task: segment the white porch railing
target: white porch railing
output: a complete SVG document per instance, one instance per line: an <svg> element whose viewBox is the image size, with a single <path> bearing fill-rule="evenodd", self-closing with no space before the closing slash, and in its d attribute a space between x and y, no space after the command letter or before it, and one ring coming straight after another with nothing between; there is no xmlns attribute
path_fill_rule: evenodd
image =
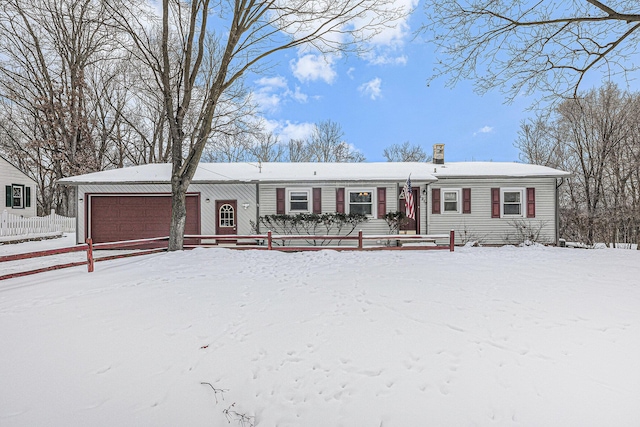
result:
<svg viewBox="0 0 640 427"><path fill-rule="evenodd" d="M4 210L0 219L0 236L17 236L57 232L75 232L75 228L76 222L75 218L57 215L53 209L50 215L43 217L33 217L27 218L11 214Z"/></svg>

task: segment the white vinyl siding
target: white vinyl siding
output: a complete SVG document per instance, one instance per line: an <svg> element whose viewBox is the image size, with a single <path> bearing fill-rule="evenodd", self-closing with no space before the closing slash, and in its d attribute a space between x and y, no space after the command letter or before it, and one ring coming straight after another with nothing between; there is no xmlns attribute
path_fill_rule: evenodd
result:
<svg viewBox="0 0 640 427"><path fill-rule="evenodd" d="M362 190L372 191L373 202L372 207L372 217L366 223L360 224L354 233L361 229L366 234L388 234L389 230L387 224L384 219L377 219L377 188L383 187L386 188L386 212L394 212L398 210L398 189L404 183L374 182L319 182L307 183L310 188L321 188L321 204L323 213L336 213L336 189L341 188L345 188L345 212L348 213L349 197L349 191ZM276 214L276 188L289 188L288 183L260 184L260 185L260 215L271 215ZM421 215L424 215L424 210L421 206ZM414 183L415 188L420 183ZM267 230L259 230L263 233Z"/></svg>
<svg viewBox="0 0 640 427"><path fill-rule="evenodd" d="M0 186L3 192L2 210L7 210L8 213L25 217L33 217L37 215L37 202L36 193L37 189L36 182L3 158L0 157ZM6 206L5 193L8 186L11 190L11 206ZM28 204L31 206L26 206L27 186L29 190L30 199Z"/></svg>
<svg viewBox="0 0 640 427"><path fill-rule="evenodd" d="M452 228L455 232L457 245L471 240L490 245L501 245L507 243L513 243L515 222L520 222L528 226L541 229L541 243L555 243L555 194L556 178L522 178L484 178L456 179L440 178L438 182L430 184L428 193L427 220L427 233L432 234L448 233ZM441 188L441 200L443 191L454 188L471 188L471 213L462 215L431 214L431 188ZM491 188L522 190L521 199L521 215L504 216L500 218L491 218L491 211L492 207L491 194ZM536 218L526 218L526 189L530 187L536 188ZM501 196L501 211L503 210Z"/></svg>

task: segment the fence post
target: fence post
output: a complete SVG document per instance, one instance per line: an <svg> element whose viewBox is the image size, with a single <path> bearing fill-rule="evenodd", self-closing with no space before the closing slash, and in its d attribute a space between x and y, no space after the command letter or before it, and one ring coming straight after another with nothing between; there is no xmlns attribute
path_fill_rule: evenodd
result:
<svg viewBox="0 0 640 427"><path fill-rule="evenodd" d="M94 271L94 266L93 249L92 238L87 238L86 242L88 246L87 251L87 256L88 272L90 273Z"/></svg>
<svg viewBox="0 0 640 427"><path fill-rule="evenodd" d="M7 235L7 225L8 213L6 209L5 209L2 214L1 224L0 229L0 235L4 236Z"/></svg>
<svg viewBox="0 0 640 427"><path fill-rule="evenodd" d="M449 246L450 252L452 252L454 251L455 241L455 233L453 229L450 232L450 242Z"/></svg>
<svg viewBox="0 0 640 427"><path fill-rule="evenodd" d="M268 250L272 250L272 233L270 229L267 233L268 249Z"/></svg>
<svg viewBox="0 0 640 427"><path fill-rule="evenodd" d="M358 235L358 249L363 249L363 234L362 230L359 230Z"/></svg>

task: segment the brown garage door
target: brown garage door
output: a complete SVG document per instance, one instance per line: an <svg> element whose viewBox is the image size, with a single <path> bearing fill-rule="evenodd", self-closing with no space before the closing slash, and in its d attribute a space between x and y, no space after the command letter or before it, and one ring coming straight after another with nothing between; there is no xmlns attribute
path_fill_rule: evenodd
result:
<svg viewBox="0 0 640 427"><path fill-rule="evenodd" d="M166 195L150 196L151 195L121 196L92 195L90 199L90 236L94 243L130 240L135 239L169 236L171 212L171 197ZM199 197L195 195L187 195L187 216L185 228L185 234L200 234L200 214Z"/></svg>

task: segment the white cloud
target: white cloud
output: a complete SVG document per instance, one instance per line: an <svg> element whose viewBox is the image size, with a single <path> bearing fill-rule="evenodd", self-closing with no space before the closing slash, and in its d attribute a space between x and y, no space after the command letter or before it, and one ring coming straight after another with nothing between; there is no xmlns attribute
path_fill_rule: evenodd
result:
<svg viewBox="0 0 640 427"><path fill-rule="evenodd" d="M276 76L274 77L264 77L255 81L256 85L252 94L253 100L259 107L263 111L277 111L288 98L300 103L306 103L309 96L302 92L300 87L296 86L293 91L289 87L287 80L282 76Z"/></svg>
<svg viewBox="0 0 640 427"><path fill-rule="evenodd" d="M396 0L389 5L395 9L401 9L406 13L394 22L390 22L382 28L377 28L375 33L371 35L368 44L370 51L364 57L365 60L374 65L406 65L407 61L407 57L399 52L403 49L406 41L411 35L411 29L408 22L411 16L411 12L418 6L418 0ZM366 15L361 19L364 21L370 18Z"/></svg>
<svg viewBox="0 0 640 427"><path fill-rule="evenodd" d="M261 86L267 87L280 88L287 88L287 80L282 76L277 76L273 77L264 77L257 80L256 83Z"/></svg>
<svg viewBox="0 0 640 427"><path fill-rule="evenodd" d="M489 126L484 126L473 133L473 136L475 136L479 134L483 134L492 133L493 131L493 127Z"/></svg>
<svg viewBox="0 0 640 427"><path fill-rule="evenodd" d="M301 103L306 103L308 99L308 95L305 94L301 92L300 87L296 85L294 90L293 92L289 91L287 93L291 98Z"/></svg>
<svg viewBox="0 0 640 427"><path fill-rule="evenodd" d="M386 54L372 54L367 57L369 63L373 65L406 65L408 61L407 55L393 56L389 56Z"/></svg>
<svg viewBox="0 0 640 427"><path fill-rule="evenodd" d="M408 22L411 15L409 12L413 11L418 5L418 0L396 0L390 4L391 7L405 10L405 16L387 25L376 33L371 39L370 43L373 45L382 46L395 46L403 44L405 40L410 34L410 28Z"/></svg>
<svg viewBox="0 0 640 427"><path fill-rule="evenodd" d="M381 82L382 82L380 78L377 77L361 85L358 89L362 94L368 96L373 100L378 99L381 95Z"/></svg>
<svg viewBox="0 0 640 427"><path fill-rule="evenodd" d="M286 143L292 139L306 139L312 135L315 124L306 122L300 123L293 123L287 120L285 121L265 120L264 125L266 131L271 132L279 136L280 142Z"/></svg>
<svg viewBox="0 0 640 427"><path fill-rule="evenodd" d="M290 65L294 75L299 81L304 82L322 80L331 85L335 81L337 74L334 69L335 57L312 54L305 54L298 59L290 61Z"/></svg>

